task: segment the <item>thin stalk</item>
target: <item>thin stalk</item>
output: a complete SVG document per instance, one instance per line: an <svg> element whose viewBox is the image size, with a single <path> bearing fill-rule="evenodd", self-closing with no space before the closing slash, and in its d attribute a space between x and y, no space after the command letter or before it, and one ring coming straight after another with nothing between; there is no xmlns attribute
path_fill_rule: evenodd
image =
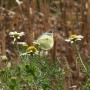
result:
<svg viewBox="0 0 90 90"><path fill-rule="evenodd" d="M18 58L17 60L18 62L17 63L19 64L21 58L20 57L20 52L19 47L17 42L17 38L15 42L14 42L16 49L16 54Z"/></svg>
<svg viewBox="0 0 90 90"><path fill-rule="evenodd" d="M17 51L17 54L20 55L20 52L19 47L17 43L17 39L15 42L15 43Z"/></svg>
<svg viewBox="0 0 90 90"><path fill-rule="evenodd" d="M78 45L75 43L76 48L78 56L80 60L80 61L84 68L87 73L87 69L84 64L79 51Z"/></svg>

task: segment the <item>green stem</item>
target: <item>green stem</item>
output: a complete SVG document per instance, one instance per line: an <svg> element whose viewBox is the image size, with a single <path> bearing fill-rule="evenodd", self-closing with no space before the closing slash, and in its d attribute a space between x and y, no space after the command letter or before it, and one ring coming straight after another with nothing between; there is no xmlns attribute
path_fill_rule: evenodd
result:
<svg viewBox="0 0 90 90"><path fill-rule="evenodd" d="M19 47L17 43L17 41L16 39L15 43L17 51L17 54L20 55L20 53L19 50L20 52Z"/></svg>
<svg viewBox="0 0 90 90"><path fill-rule="evenodd" d="M80 54L79 49L77 44L75 44L76 46L77 53L81 63L83 66L84 68L86 72L87 70L84 64Z"/></svg>
<svg viewBox="0 0 90 90"><path fill-rule="evenodd" d="M20 52L19 47L17 43L17 38L15 42L16 50L16 55L18 56L19 60L21 59L20 56Z"/></svg>

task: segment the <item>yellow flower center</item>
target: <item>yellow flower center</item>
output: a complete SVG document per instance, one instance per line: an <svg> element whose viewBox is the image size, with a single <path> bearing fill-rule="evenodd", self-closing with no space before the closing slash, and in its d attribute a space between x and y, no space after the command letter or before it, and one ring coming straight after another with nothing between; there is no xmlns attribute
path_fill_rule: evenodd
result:
<svg viewBox="0 0 90 90"><path fill-rule="evenodd" d="M31 52L36 52L38 50L33 46L31 46L27 48L26 52L33 51Z"/></svg>
<svg viewBox="0 0 90 90"><path fill-rule="evenodd" d="M13 36L16 38L20 36L18 33L15 33Z"/></svg>
<svg viewBox="0 0 90 90"><path fill-rule="evenodd" d="M73 39L77 39L77 35L72 35L68 38Z"/></svg>

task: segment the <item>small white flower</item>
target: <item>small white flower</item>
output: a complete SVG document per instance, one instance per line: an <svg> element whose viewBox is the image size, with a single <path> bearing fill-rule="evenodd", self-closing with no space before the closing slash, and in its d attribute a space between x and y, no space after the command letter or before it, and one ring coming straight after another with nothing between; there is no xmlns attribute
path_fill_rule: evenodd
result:
<svg viewBox="0 0 90 90"><path fill-rule="evenodd" d="M3 60L8 60L8 59L6 55L2 55L1 58Z"/></svg>
<svg viewBox="0 0 90 90"><path fill-rule="evenodd" d="M15 31L16 32L11 32L9 33L10 37L13 37L14 39L15 42L17 39L21 39L19 38L24 35L24 32L21 32L19 33Z"/></svg>
<svg viewBox="0 0 90 90"><path fill-rule="evenodd" d="M22 1L16 0L16 1L19 5L23 3Z"/></svg>
<svg viewBox="0 0 90 90"><path fill-rule="evenodd" d="M6 63L8 59L6 55L2 55L1 57L2 61Z"/></svg>
<svg viewBox="0 0 90 90"><path fill-rule="evenodd" d="M75 43L76 41L84 39L83 38L83 36L81 35L71 35L68 39L64 40L71 43Z"/></svg>

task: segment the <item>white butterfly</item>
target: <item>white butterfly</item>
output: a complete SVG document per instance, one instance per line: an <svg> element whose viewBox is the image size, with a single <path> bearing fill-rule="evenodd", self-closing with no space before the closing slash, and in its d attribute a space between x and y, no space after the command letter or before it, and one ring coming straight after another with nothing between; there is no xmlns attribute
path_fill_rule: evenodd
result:
<svg viewBox="0 0 90 90"><path fill-rule="evenodd" d="M54 44L53 32L47 32L43 34L37 38L37 41L36 39L34 43L38 43L39 44L41 49L46 50L48 50L52 48Z"/></svg>

